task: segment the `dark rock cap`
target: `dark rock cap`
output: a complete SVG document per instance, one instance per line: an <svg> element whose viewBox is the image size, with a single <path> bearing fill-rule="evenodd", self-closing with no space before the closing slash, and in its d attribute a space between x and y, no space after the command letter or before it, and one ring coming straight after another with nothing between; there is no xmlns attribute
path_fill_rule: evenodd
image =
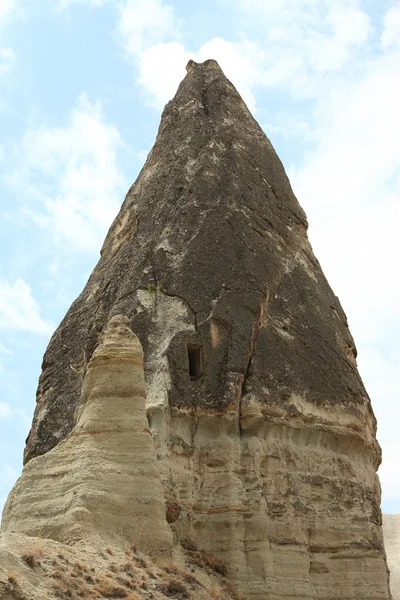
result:
<svg viewBox="0 0 400 600"><path fill-rule="evenodd" d="M191 407L220 412L250 393L262 403L277 406L289 416L296 410L290 399L297 394L320 406L341 405L344 411L360 416L372 414L369 399L356 368L356 352L344 312L328 284L308 242L306 217L293 193L283 167L272 146L236 90L213 59L200 64L190 61L187 66L187 73L174 98L165 107L155 143L140 174L129 192L105 239L99 261L81 295L77 298L54 334L45 353L37 396L37 405L25 452L25 460L51 450L72 428L83 375L103 328L113 314L126 314L144 349L147 389L150 402L155 403L164 395L169 407ZM381 458L376 445L376 462Z"/></svg>

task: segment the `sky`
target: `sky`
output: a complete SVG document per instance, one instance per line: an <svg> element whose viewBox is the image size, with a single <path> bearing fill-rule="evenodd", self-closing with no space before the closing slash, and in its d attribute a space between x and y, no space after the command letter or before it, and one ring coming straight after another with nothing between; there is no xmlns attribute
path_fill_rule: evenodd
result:
<svg viewBox="0 0 400 600"><path fill-rule="evenodd" d="M22 466L22 453L32 417L41 360L51 334L82 289L97 260L105 234L153 144L163 106L174 94L189 60L216 59L240 93L279 153L298 199L308 215L311 244L332 287L345 309L358 350L358 364L378 420L378 438L384 453L380 471L384 512L400 513L400 293L399 268L400 176L400 0L379 0L149 0L0 0L0 509Z"/></svg>

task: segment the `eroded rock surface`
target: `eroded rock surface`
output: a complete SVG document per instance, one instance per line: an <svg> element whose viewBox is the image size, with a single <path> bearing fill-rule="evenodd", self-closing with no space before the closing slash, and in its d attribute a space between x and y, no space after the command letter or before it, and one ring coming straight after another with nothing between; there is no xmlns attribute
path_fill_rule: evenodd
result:
<svg viewBox="0 0 400 600"><path fill-rule="evenodd" d="M396 514L383 514L383 525L384 539L388 565L390 570L390 584L393 600L400 600L400 513Z"/></svg>
<svg viewBox="0 0 400 600"><path fill-rule="evenodd" d="M157 450L165 498L180 505L180 515L172 525L177 540L187 538L218 555L228 566L228 575L253 599L387 600L390 596L381 525L380 488L376 472L382 456L375 437L376 423L368 397L356 368L356 351L343 310L329 286L307 240L307 220L294 195L282 165L270 143L214 60L198 65L192 61L174 99L165 108L155 144L137 180L129 192L105 240L100 259L80 297L75 301L49 343L38 388L36 412L24 455L28 466L56 452L75 425L75 413L87 364L109 317L116 314L127 315L144 348L148 416Z"/></svg>
<svg viewBox="0 0 400 600"><path fill-rule="evenodd" d="M118 543L127 545L133 541L146 553L172 555L172 534L166 520L164 502L154 444L146 418L143 355L139 339L131 332L127 317L115 316L109 322L88 364L77 413L77 424L69 435L49 452L30 461L10 494L3 511L2 532L20 533L67 542L83 541L101 544Z"/></svg>

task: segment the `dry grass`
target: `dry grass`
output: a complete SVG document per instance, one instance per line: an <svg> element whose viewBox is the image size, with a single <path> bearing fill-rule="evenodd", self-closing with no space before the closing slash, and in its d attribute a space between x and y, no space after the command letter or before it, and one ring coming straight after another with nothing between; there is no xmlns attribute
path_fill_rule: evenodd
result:
<svg viewBox="0 0 400 600"><path fill-rule="evenodd" d="M170 580L160 584L157 589L166 596L169 597L181 600L189 599L191 595L187 589L179 580L175 579L170 579Z"/></svg>
<svg viewBox="0 0 400 600"><path fill-rule="evenodd" d="M104 598L125 598L129 596L129 592L123 587L112 579L102 573L98 578L97 583L92 591Z"/></svg>
<svg viewBox="0 0 400 600"><path fill-rule="evenodd" d="M210 591L210 594L212 598L219 599L223 598L222 594L219 588L215 586L213 586Z"/></svg>
<svg viewBox="0 0 400 600"><path fill-rule="evenodd" d="M230 580L226 579L224 579L222 583L224 589L232 600L246 600L244 596L238 592L235 586Z"/></svg>
<svg viewBox="0 0 400 600"><path fill-rule="evenodd" d="M90 591L88 587L85 583L81 583L83 584L80 584L77 590L77 595L80 597L87 597Z"/></svg>
<svg viewBox="0 0 400 600"><path fill-rule="evenodd" d="M199 586L204 587L202 583L192 575L188 573L184 572L181 574L183 581L188 584L194 586Z"/></svg>
<svg viewBox="0 0 400 600"><path fill-rule="evenodd" d="M221 575L226 576L227 572L227 568L226 564L212 554L202 551L198 554L200 554L200 559L206 567L217 573Z"/></svg>
<svg viewBox="0 0 400 600"><path fill-rule="evenodd" d="M212 554L199 550L193 542L184 542L186 559L184 564L178 564L160 557L155 561L134 546L125 549L112 546L92 549L87 553L76 547L54 547L49 539L45 547L41 541L28 540L21 546L18 554L30 568L34 569L38 566L35 577L42 579L43 593L37 597L61 600L100 600L121 598L128 600L245 600L236 590L232 583L220 575L226 573L226 565ZM25 589L25 578L29 576L28 571L20 562L21 571L6 573L5 581L6 589L14 599L27 600Z"/></svg>
<svg viewBox="0 0 400 600"><path fill-rule="evenodd" d="M176 565L171 562L164 562L160 567L165 573L170 574L176 574L180 571L176 566Z"/></svg>
<svg viewBox="0 0 400 600"><path fill-rule="evenodd" d="M138 566L143 568L147 568L148 565L147 565L146 561L142 558L138 556L133 556L133 558Z"/></svg>
<svg viewBox="0 0 400 600"><path fill-rule="evenodd" d="M18 578L14 573L10 573L7 578L6 582L1 581L1 583L5 583L4 587L2 586L2 590L10 594L5 597L10 598L15 598L15 600L25 600L25 596L22 592L19 586ZM0 591L1 598L3 596Z"/></svg>
<svg viewBox="0 0 400 600"><path fill-rule="evenodd" d="M7 578L7 582L11 585L18 585L18 580L17 576L13 573L10 573Z"/></svg>
<svg viewBox="0 0 400 600"><path fill-rule="evenodd" d="M51 585L52 588L57 591L62 589L64 585L64 583L59 581L53 581Z"/></svg>
<svg viewBox="0 0 400 600"><path fill-rule="evenodd" d="M60 552L57 555L59 559L66 561L68 564L68 558L67 560L64 554L65 553Z"/></svg>
<svg viewBox="0 0 400 600"><path fill-rule="evenodd" d="M51 577L55 579L62 579L63 575L59 570L57 570L50 574L50 578Z"/></svg>
<svg viewBox="0 0 400 600"><path fill-rule="evenodd" d="M178 578L180 578L182 582L192 586L197 586L204 587L202 583L192 575L182 568L178 567L173 563L169 561L164 561L159 565L162 573L169 575L174 575ZM153 575L154 579L156 577ZM152 575L148 573L150 576Z"/></svg>
<svg viewBox="0 0 400 600"><path fill-rule="evenodd" d="M190 561L190 562L194 564L200 568L204 568L208 570L223 576L227 576L227 566L219 559L214 555L210 553L200 550L198 550L196 545L192 542L185 540L187 541L182 542L182 546L185 550Z"/></svg>
<svg viewBox="0 0 400 600"><path fill-rule="evenodd" d="M104 598L126 598L129 596L129 592L124 588L120 586L116 585L112 583L102 584L94 588L94 592L98 593Z"/></svg>
<svg viewBox="0 0 400 600"><path fill-rule="evenodd" d="M127 562L122 566L122 570L126 573L127 576L134 577L136 569L136 568L131 562Z"/></svg>
<svg viewBox="0 0 400 600"><path fill-rule="evenodd" d="M76 562L67 569L61 565L56 561L55 565L51 562L47 563L50 568L50 572L46 574L53 579L52 584L53 595L62 600L95 600L103 598L117 599L118 598L125 598L133 600L137 600L141 597L133 591L137 590L137 586L133 579L119 575L119 572L123 574L123 565L119 564L113 562L109 567L110 573L105 572L101 573L97 571L96 576L89 574L89 568L84 562ZM129 570L135 567L130 563L128 563Z"/></svg>
<svg viewBox="0 0 400 600"><path fill-rule="evenodd" d="M198 548L195 542L189 538L185 538L181 540L181 544L182 548L188 551L196 551L199 549Z"/></svg>
<svg viewBox="0 0 400 600"><path fill-rule="evenodd" d="M64 599L70 599L74 597L72 591L69 587L67 589L65 582L57 580L52 583L52 587L54 592L54 594L57 598Z"/></svg>
<svg viewBox="0 0 400 600"><path fill-rule="evenodd" d="M122 585L130 589L131 590L136 590L137 588L137 586L134 580L125 578L123 577L117 577L117 582Z"/></svg>
<svg viewBox="0 0 400 600"><path fill-rule="evenodd" d="M38 566L40 566L40 559L43 555L43 550L39 547L32 546L27 548L22 554L21 558L27 566L33 569Z"/></svg>

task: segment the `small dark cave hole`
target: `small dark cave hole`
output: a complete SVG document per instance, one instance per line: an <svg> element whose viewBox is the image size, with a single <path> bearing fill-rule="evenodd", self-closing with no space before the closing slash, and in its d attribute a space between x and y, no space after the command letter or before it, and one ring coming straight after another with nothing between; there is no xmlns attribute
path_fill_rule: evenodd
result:
<svg viewBox="0 0 400 600"><path fill-rule="evenodd" d="M188 344L187 348L188 350L189 374L191 380L196 380L203 376L203 350L201 345Z"/></svg>

